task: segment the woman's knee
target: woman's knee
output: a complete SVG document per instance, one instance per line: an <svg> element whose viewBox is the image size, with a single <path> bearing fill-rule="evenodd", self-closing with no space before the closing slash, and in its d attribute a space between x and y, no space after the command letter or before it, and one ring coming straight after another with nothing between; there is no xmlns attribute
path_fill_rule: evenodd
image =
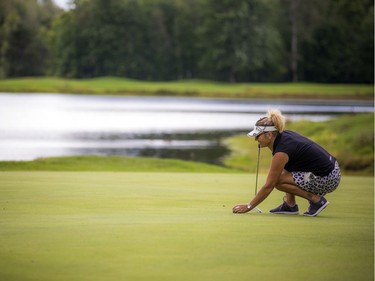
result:
<svg viewBox="0 0 375 281"><path fill-rule="evenodd" d="M285 170L283 170L275 187L275 188L279 190L283 190L285 186L296 185L292 175L293 174Z"/></svg>
<svg viewBox="0 0 375 281"><path fill-rule="evenodd" d="M285 170L282 172L277 183L277 186L280 186L284 184L293 185L297 184L294 181L292 173L289 172Z"/></svg>

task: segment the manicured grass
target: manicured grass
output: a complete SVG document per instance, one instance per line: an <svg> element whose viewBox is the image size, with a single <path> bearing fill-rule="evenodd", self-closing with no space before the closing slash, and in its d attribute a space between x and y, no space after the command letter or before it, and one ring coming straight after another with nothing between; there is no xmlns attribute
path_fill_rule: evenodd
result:
<svg viewBox="0 0 375 281"><path fill-rule="evenodd" d="M268 199L259 206L265 213L261 214L253 212L242 215L232 214L231 209L234 204L247 201L254 192L254 174L140 173L102 172L27 172L0 172L0 280L49 280L91 281L100 280L153 280L157 281L212 280L260 280L264 281L285 280L359 280L374 280L374 182L372 177L344 177L338 190L326 197L332 203L317 217L272 215L265 212L281 203L282 194L275 190ZM304 212L308 204L300 199L300 211ZM260 183L265 180L265 174L259 176Z"/></svg>
<svg viewBox="0 0 375 281"><path fill-rule="evenodd" d="M302 99L306 98L313 99L360 99L373 100L374 89L373 85L356 84L328 84L306 83L223 83L211 81L199 80L188 80L164 82L142 81L122 78L108 77L89 79L66 79L47 77L40 77L38 78L22 78L6 79L0 80L0 92L33 92L66 93L103 94L122 95L159 95L182 96L216 97L237 98L275 98L282 99L287 98Z"/></svg>

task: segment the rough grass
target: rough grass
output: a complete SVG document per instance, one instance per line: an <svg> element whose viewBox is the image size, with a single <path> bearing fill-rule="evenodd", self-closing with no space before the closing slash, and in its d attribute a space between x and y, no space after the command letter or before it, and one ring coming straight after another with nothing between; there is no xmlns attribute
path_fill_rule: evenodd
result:
<svg viewBox="0 0 375 281"><path fill-rule="evenodd" d="M70 157L61 157L41 158L31 161L0 161L0 171L105 171L150 172L192 172L199 173L203 172L208 173L221 173L236 172L232 169L203 163L173 159L162 159L143 157L101 156L74 156Z"/></svg>
<svg viewBox="0 0 375 281"><path fill-rule="evenodd" d="M225 174L86 172L26 172L0 172L0 280L77 281L115 280L193 281L198 280L218 281L237 280L287 281L344 280L373 280L374 275L374 182L372 177L344 177L338 190L326 197L332 203L317 217L271 215L265 212L281 203L282 193L274 191L268 199L259 206L265 213L261 214L252 212L242 215L232 214L231 209L234 204L248 201L254 191L254 175L240 174ZM308 204L300 199L300 210L304 212ZM260 175L260 182L265 181L265 175Z"/></svg>
<svg viewBox="0 0 375 281"><path fill-rule="evenodd" d="M314 140L326 149L337 158L339 163L344 172L354 174L374 175L374 116L371 112L367 114L346 115L324 122L302 121L288 123L285 128L293 130ZM225 141L232 151L231 155L223 161L229 167L239 169L246 171L255 172L258 150L256 141L247 137L246 134L229 138ZM261 149L260 171L264 172L268 171L272 155L269 149Z"/></svg>
<svg viewBox="0 0 375 281"><path fill-rule="evenodd" d="M374 89L373 85L357 84L334 84L298 83L224 83L202 80L188 80L164 82L147 81L143 81L121 78L107 77L88 79L66 79L47 77L41 77L37 78L24 78L4 79L0 80L0 92L27 92L70 93L101 94L124 95L158 95L181 96L216 97L241 98L275 98L282 99L286 98L303 99L358 99L373 100L373 93Z"/></svg>

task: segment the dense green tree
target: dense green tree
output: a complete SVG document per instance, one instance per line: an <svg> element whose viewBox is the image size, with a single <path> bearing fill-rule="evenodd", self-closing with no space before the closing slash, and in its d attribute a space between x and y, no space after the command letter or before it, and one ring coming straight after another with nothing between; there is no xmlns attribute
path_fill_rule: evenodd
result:
<svg viewBox="0 0 375 281"><path fill-rule="evenodd" d="M147 32L148 43L145 47L151 51L148 57L152 64L152 68L151 70L153 79L161 80L176 79L175 75L177 71L176 56L175 50L176 48L176 41L174 35L175 31L174 29L176 17L178 12L174 3L170 1L160 1L154 2L155 1L148 3L147 8L145 9L148 27L148 34Z"/></svg>
<svg viewBox="0 0 375 281"><path fill-rule="evenodd" d="M51 0L0 0L0 77L11 77L37 75L53 75L78 78L105 76L115 76L151 80L169 80L189 78L203 78L224 81L305 81L359 83L374 83L374 22L373 1L365 0L213 0L71 0L71 10L63 11L55 6Z"/></svg>
<svg viewBox="0 0 375 281"><path fill-rule="evenodd" d="M50 0L45 0L41 1L33 0L24 1L20 0L0 0L0 77L8 77L27 76L44 75L48 57L48 51L47 46L44 40L44 29L50 27L53 17L59 12Z"/></svg>
<svg viewBox="0 0 375 281"><path fill-rule="evenodd" d="M176 18L174 28L176 68L176 71L178 75L177 79L198 77L198 62L200 57L198 45L199 36L198 35L197 29L202 23L202 18L199 12L201 8L201 1L197 0L178 0L176 3L179 14Z"/></svg>
<svg viewBox="0 0 375 281"><path fill-rule="evenodd" d="M273 1L247 0L239 0L234 2L229 0L208 0L204 9L203 20L202 24L199 28L201 39L202 56L200 62L200 69L209 74L208 78L231 81L267 81L277 79L282 73L279 66L282 54L280 35L272 20L276 9L272 9Z"/></svg>
<svg viewBox="0 0 375 281"><path fill-rule="evenodd" d="M348 83L352 82L363 83L373 83L374 79L374 20L373 1L365 0L337 0L326 3L320 11L322 15L320 24L311 32L312 40L302 42L302 56L304 59L302 71L303 79L308 81L325 82L337 82Z"/></svg>
<svg viewBox="0 0 375 281"><path fill-rule="evenodd" d="M198 45L199 44L196 29L201 23L201 17L200 12L202 0L179 0L175 1L163 0L145 0L144 3L146 14L148 21L148 45L147 47L150 51L149 59L152 63L153 79L164 80L188 78L197 77L198 73L197 66L199 60Z"/></svg>

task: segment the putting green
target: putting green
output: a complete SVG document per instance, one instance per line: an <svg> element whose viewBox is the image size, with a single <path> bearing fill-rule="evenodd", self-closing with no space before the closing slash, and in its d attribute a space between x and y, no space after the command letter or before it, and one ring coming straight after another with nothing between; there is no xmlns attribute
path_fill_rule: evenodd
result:
<svg viewBox="0 0 375 281"><path fill-rule="evenodd" d="M259 206L265 212L261 214L253 212L242 215L231 214L232 205L249 200L254 191L254 175L237 174L150 173L72 172L0 172L0 280L67 280L71 281L98 280L158 280L162 281L205 280L308 280L374 280L374 182L372 177L344 177L338 190L326 197L332 203L316 218L268 214L268 210L281 203L282 194L275 190L268 199ZM307 209L307 202L299 199L300 211ZM265 176L260 174L259 183L264 182Z"/></svg>

